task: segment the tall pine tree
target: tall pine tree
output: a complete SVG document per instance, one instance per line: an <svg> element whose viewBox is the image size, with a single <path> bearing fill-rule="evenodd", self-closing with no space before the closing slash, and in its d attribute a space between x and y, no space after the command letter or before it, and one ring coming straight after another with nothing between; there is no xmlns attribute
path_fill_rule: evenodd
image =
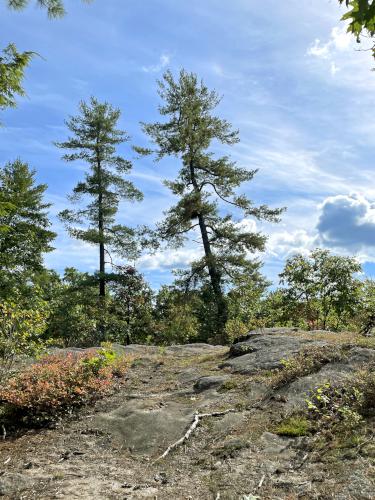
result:
<svg viewBox="0 0 375 500"><path fill-rule="evenodd" d="M106 262L112 263L111 252L113 251L123 257L132 257L136 254L137 246L134 238L135 232L132 228L116 223L115 219L121 200L140 201L143 197L142 193L128 180L124 179L124 175L130 172L133 164L116 153L116 147L129 139L125 132L116 128L120 115L120 110L114 108L106 102L102 103L92 97L89 103L81 102L79 106L80 114L71 118L65 123L72 134L66 141L55 144L60 148L73 151L62 156L68 162L82 160L88 164L89 170L85 175L85 179L77 184L70 199L74 203L80 204L76 210L64 210L59 216L66 225L71 236L97 246L99 251L99 296L104 299L106 292Z"/></svg>
<svg viewBox="0 0 375 500"><path fill-rule="evenodd" d="M193 263L191 271L185 278L187 285L198 281L209 282L214 296L217 315L216 331L223 340L228 314L224 287L239 275L254 269L254 263L246 257L250 251L263 250L266 238L261 234L249 231L235 220L232 213L225 212L224 207L230 205L237 213L239 208L243 216L253 216L261 220L277 221L282 209L271 209L265 205L257 207L244 195L237 195L236 190L241 184L252 180L257 171L239 167L227 156L215 157L210 149L214 141L226 145L233 145L239 141L238 134L227 121L219 118L213 113L220 100L217 93L208 89L195 75L182 70L177 81L169 71L164 74L163 80L159 82L159 94L164 102L159 108L161 116L166 117L166 121L143 125L144 130L156 145L156 150L137 149L142 153L155 153L158 160L169 155L180 158L179 171L175 180L165 182L175 196L179 196L179 201L166 214L166 218L158 227L158 236L175 246L182 246L188 234L198 230L200 234L204 255L200 260Z"/></svg>

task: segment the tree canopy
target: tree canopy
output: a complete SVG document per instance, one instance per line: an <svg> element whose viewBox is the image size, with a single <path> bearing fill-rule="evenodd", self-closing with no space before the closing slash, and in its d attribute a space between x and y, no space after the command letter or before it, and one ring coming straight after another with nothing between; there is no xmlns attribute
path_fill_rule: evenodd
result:
<svg viewBox="0 0 375 500"><path fill-rule="evenodd" d="M36 4L40 7L47 10L47 13L50 18L54 18L63 17L66 13L63 0L36 0ZM10 9L17 10L22 10L26 8L30 4L30 0L6 0L7 5ZM81 0L87 3L91 2L93 0Z"/></svg>
<svg viewBox="0 0 375 500"><path fill-rule="evenodd" d="M0 169L0 206L8 208L0 213L0 227L4 227L0 234L0 276L3 293L8 286L19 285L31 279L35 273L43 271L43 254L52 250L51 243L55 237L55 233L50 230L50 222L46 211L51 205L44 202L43 198L47 185L35 183L35 171L29 169L28 165L20 160L16 160L7 164Z"/></svg>
<svg viewBox="0 0 375 500"><path fill-rule="evenodd" d="M164 103L159 107L160 115L167 117L167 121L143 125L144 131L149 135L156 146L156 150L142 151L146 153L154 152L158 160L167 156L178 157L180 161L176 166L177 174L175 180L164 182L179 199L175 206L167 210L165 220L158 225L158 236L172 246L179 247L183 245L189 234L200 233L204 256L192 264L191 271L184 276L187 289L198 282L210 282L214 295L217 308L217 331L223 330L228 317L227 306L224 297L224 287L242 273L249 273L253 268L253 263L247 256L257 250L263 250L266 238L257 232L249 229L238 221L244 216L273 221L277 221L282 210L269 208L265 204L257 208L245 194L239 194L235 191L244 183L252 180L257 170L239 166L227 156L215 157L211 149L215 141L226 146L235 145L239 140L238 133L227 121L216 116L214 111L221 99L215 91L210 91L196 75L182 70L176 80L169 70L159 83L159 94ZM240 219L235 217L235 211L243 213ZM228 212L228 206L233 210Z"/></svg>
<svg viewBox="0 0 375 500"><path fill-rule="evenodd" d="M348 31L355 35L357 42L360 42L363 35L372 38L375 34L375 2L372 0L339 0L339 4L345 4L349 9L349 11L343 15L342 20L346 20L349 21ZM375 58L375 47L373 47L373 54Z"/></svg>
<svg viewBox="0 0 375 500"><path fill-rule="evenodd" d="M132 162L116 154L116 147L129 140L126 132L117 128L117 123L120 117L120 110L113 108L109 103L101 103L96 99L92 97L89 103L81 102L79 106L79 114L69 119L66 124L72 135L66 141L55 144L60 148L70 151L62 156L68 162L82 160L88 164L89 170L85 175L85 179L77 184L70 199L75 204L80 204L76 210L67 209L61 212L60 216L73 237L99 247L99 286L100 296L105 296L105 281L106 257L112 264L111 250L124 257L135 256L137 248L134 238L135 233L133 229L115 222L115 217L121 200L140 201L143 197L142 193L135 187L131 181L125 179L124 175L129 173L132 167ZM88 201L85 205L80 202Z"/></svg>
<svg viewBox="0 0 375 500"><path fill-rule="evenodd" d="M25 70L35 53L30 51L23 52L19 52L14 44L10 43L5 49L3 49L0 55L0 110L16 106L16 95L24 96L25 92L22 85Z"/></svg>

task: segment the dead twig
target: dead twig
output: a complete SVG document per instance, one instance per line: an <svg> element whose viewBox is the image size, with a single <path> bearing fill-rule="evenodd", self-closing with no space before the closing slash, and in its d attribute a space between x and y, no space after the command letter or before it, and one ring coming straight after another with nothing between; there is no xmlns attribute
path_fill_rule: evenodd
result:
<svg viewBox="0 0 375 500"><path fill-rule="evenodd" d="M264 473L258 485L258 489L261 489L264 481L266 477L266 476Z"/></svg>
<svg viewBox="0 0 375 500"><path fill-rule="evenodd" d="M209 417L215 417L222 416L229 413L239 411L232 408L226 410L209 413L199 414L200 413L195 413L193 421L184 435L178 440L167 448L163 454L158 457L155 461L156 462L163 459L172 451L178 447L183 444L188 440L190 436L198 426L201 419Z"/></svg>

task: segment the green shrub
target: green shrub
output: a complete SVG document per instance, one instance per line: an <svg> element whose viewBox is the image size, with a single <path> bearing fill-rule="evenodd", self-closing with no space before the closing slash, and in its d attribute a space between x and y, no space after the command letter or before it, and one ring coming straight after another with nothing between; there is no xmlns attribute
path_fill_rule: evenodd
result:
<svg viewBox="0 0 375 500"><path fill-rule="evenodd" d="M319 346L309 347L301 351L293 357L281 360L283 367L276 375L273 382L273 387L276 389L288 384L301 377L317 372L326 364L342 360L345 355L342 348L341 349L333 345L331 346Z"/></svg>
<svg viewBox="0 0 375 500"><path fill-rule="evenodd" d="M33 309L24 309L14 302L6 301L0 302L0 379L9 371L17 357L24 356L34 356L40 353L45 346L42 337L45 330L49 312L46 303L40 299Z"/></svg>
<svg viewBox="0 0 375 500"><path fill-rule="evenodd" d="M325 383L312 392L310 396L307 400L308 415L311 420L319 421L319 429L333 428L339 426L342 431L350 431L359 425L363 420L361 413L364 401L364 396L358 386L349 383L341 386L337 386L327 383Z"/></svg>

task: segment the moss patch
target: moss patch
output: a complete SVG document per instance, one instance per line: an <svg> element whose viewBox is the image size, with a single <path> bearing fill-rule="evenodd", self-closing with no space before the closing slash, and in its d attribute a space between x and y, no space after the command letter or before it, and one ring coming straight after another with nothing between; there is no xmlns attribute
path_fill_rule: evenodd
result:
<svg viewBox="0 0 375 500"><path fill-rule="evenodd" d="M307 418L303 416L291 416L279 424L274 430L275 433L281 436L295 437L308 435L311 431L311 424Z"/></svg>

